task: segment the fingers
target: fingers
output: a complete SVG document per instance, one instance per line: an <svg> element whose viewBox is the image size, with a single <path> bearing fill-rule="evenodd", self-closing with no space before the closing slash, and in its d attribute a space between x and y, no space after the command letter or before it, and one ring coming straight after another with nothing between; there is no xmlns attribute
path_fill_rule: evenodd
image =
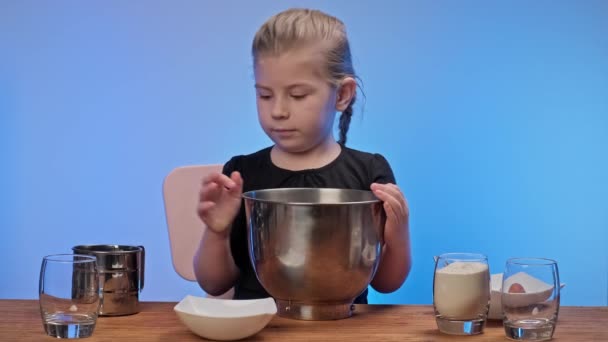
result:
<svg viewBox="0 0 608 342"><path fill-rule="evenodd" d="M199 194L199 202L197 208L198 215L210 230L217 232L223 231L228 227L236 215L240 206L243 186L243 180L239 172L234 172L229 176L219 173L213 173L203 178Z"/></svg>
<svg viewBox="0 0 608 342"><path fill-rule="evenodd" d="M390 215L392 213L398 217L405 217L405 211L399 200L389 193L379 189L375 189L374 193L378 198L384 202L384 207L387 212L387 215ZM391 210L386 210L388 206Z"/></svg>
<svg viewBox="0 0 608 342"><path fill-rule="evenodd" d="M199 192L199 201L204 202L202 201L215 200L221 196L221 194L222 188L216 183L209 183L202 186Z"/></svg>
<svg viewBox="0 0 608 342"><path fill-rule="evenodd" d="M405 203L405 198L403 194L397 185L391 183L383 184L377 183L373 183L371 186L372 190L376 189L381 190L386 193L390 194L394 197L399 199L404 205Z"/></svg>
<svg viewBox="0 0 608 342"><path fill-rule="evenodd" d="M243 180L239 172L237 171L232 172L232 173L230 178L234 184L233 188L228 188L228 190L231 195L240 197L242 193L243 185Z"/></svg>
<svg viewBox="0 0 608 342"><path fill-rule="evenodd" d="M392 211L396 215L401 218L406 219L409 215L409 207L407 202L403 194L399 188L394 184L382 184L374 183L370 186L375 195L381 200L385 202L385 209L387 204L391 207ZM386 214L389 214L388 210Z"/></svg>
<svg viewBox="0 0 608 342"><path fill-rule="evenodd" d="M407 199L406 201L405 197L400 189L397 185L390 183L384 184L374 183L371 185L372 191L377 190L383 191L384 192L390 195L398 200L400 204L403 208L407 208L408 206Z"/></svg>
<svg viewBox="0 0 608 342"><path fill-rule="evenodd" d="M224 189L233 196L240 196L242 192L243 181L240 175L240 173L235 171L230 177L220 173L212 173L203 178L202 185L199 195L199 199L201 202L206 201L215 201L220 197Z"/></svg>
<svg viewBox="0 0 608 342"><path fill-rule="evenodd" d="M205 201L199 203L198 209L200 213L205 213L207 212L216 205L216 203L211 201Z"/></svg>
<svg viewBox="0 0 608 342"><path fill-rule="evenodd" d="M203 178L203 186L210 183L215 183L224 187L231 189L237 185L234 180L227 176L221 173L212 173ZM241 179L239 174L237 173L239 172L233 172L233 176L236 174L234 173L238 174L238 179Z"/></svg>
<svg viewBox="0 0 608 342"><path fill-rule="evenodd" d="M215 202L209 201L205 201L199 203L197 210L199 217L205 221L206 217L207 217L210 210L212 208L216 205Z"/></svg>
<svg viewBox="0 0 608 342"><path fill-rule="evenodd" d="M398 215L390 204L389 202L385 201L383 204L384 209L386 213L387 217L399 217Z"/></svg>

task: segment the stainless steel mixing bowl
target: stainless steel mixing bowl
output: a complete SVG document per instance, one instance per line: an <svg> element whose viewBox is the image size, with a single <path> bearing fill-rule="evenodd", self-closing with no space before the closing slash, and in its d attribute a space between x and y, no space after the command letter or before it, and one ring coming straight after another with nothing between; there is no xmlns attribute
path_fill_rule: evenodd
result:
<svg viewBox="0 0 608 342"><path fill-rule="evenodd" d="M344 318L352 316L352 303L369 285L378 267L383 243L383 233L386 217L381 201L376 198L371 191L336 189L302 188L285 188L253 191L243 194L246 210L249 253L258 279L267 292L276 299L279 316L309 320L327 320Z"/></svg>

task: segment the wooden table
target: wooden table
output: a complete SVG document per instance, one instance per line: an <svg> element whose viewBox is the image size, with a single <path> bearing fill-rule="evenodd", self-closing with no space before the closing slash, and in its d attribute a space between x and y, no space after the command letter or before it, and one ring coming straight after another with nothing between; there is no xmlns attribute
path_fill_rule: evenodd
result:
<svg viewBox="0 0 608 342"><path fill-rule="evenodd" d="M355 310L356 314L351 318L334 321L299 321L276 317L259 333L247 340L255 341L402 341L507 341L501 323L489 321L484 334L473 336L454 336L440 334L436 327L431 306L391 305L358 305ZM129 316L99 318L93 336L84 340L88 342L103 341L204 341L199 337L191 333L179 320L173 309L176 303L164 302L143 302L140 313ZM0 300L0 341L50 341L54 339L45 335L42 325L37 300ZM554 341L608 341L608 307L561 307L559 320L554 337Z"/></svg>

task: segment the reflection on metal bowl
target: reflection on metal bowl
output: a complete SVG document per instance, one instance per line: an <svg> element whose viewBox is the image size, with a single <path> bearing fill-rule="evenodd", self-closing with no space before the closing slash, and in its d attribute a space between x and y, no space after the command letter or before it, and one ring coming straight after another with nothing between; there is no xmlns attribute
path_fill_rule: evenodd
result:
<svg viewBox="0 0 608 342"><path fill-rule="evenodd" d="M284 317L309 320L327 320L344 318L352 316L352 303L369 285L377 269L380 259L384 225L386 217L382 204L370 191L338 189L298 188L255 190L244 194L247 219L249 251L255 272L261 284L277 302L278 314Z"/></svg>

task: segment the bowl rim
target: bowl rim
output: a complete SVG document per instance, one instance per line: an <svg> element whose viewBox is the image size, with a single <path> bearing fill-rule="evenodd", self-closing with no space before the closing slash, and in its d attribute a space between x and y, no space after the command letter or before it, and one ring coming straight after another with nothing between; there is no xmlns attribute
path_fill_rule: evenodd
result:
<svg viewBox="0 0 608 342"><path fill-rule="evenodd" d="M269 297L257 299L248 299L240 300L215 298L201 297L190 295L188 295L179 302L173 308L175 312L197 317L208 319L237 319L250 318L271 315L275 315L277 312L276 304L273 298ZM239 315L214 314L210 315L201 314L186 310L183 307L187 301L196 301L209 302L213 301L221 305L229 302L233 302L237 301L242 304L260 303L265 305L260 307L264 309L253 314ZM238 306L234 306L235 310L238 310ZM271 300L273 305L268 305Z"/></svg>
<svg viewBox="0 0 608 342"><path fill-rule="evenodd" d="M324 188L302 187L291 187L289 188L271 188L248 191L242 194L242 197L247 200L251 200L256 202L269 203L273 203L287 205L310 206L330 206L353 205L358 205L379 203L383 202L375 196L371 190L350 189L344 188ZM349 192L354 193L371 194L373 199L357 201L333 202L319 203L288 201L282 201L267 199L262 199L254 197L256 193L280 192L295 191L310 191L333 192L339 191L342 192Z"/></svg>

